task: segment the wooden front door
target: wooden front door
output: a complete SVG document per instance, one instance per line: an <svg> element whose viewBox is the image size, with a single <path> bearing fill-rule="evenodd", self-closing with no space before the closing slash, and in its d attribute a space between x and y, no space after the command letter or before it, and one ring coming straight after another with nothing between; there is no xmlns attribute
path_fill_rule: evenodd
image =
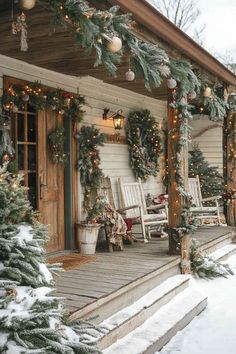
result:
<svg viewBox="0 0 236 354"><path fill-rule="evenodd" d="M47 141L48 133L57 127L62 125L62 117L51 110L36 112L26 103L25 108L14 115L13 132L19 171L24 173L24 183L29 189L29 199L34 209L40 211L40 221L45 224L49 225L49 232L50 238L47 245L47 252L54 252L64 250L65 239L64 238L64 170L63 166L54 164L50 160Z"/></svg>
<svg viewBox="0 0 236 354"><path fill-rule="evenodd" d="M38 206L41 216L41 222L45 224L49 225L49 230L50 238L47 247L47 252L52 252L64 250L65 245L64 234L64 166L60 164L55 164L50 160L47 137L50 132L63 124L62 117L51 110L49 110L38 113L38 187Z"/></svg>

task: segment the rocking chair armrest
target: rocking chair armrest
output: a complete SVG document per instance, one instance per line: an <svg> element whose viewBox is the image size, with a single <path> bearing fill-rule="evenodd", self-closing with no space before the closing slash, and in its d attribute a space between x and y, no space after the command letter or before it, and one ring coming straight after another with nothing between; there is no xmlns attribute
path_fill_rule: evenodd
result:
<svg viewBox="0 0 236 354"><path fill-rule="evenodd" d="M133 209L140 208L140 206L138 205L132 205L127 207L121 208L116 210L117 212L122 214L123 213L128 210Z"/></svg>
<svg viewBox="0 0 236 354"><path fill-rule="evenodd" d="M203 197L202 202L212 201L216 200L215 201L220 199L223 197L219 196L214 196L210 197L204 198Z"/></svg>
<svg viewBox="0 0 236 354"><path fill-rule="evenodd" d="M149 206L146 208L149 212L149 210L164 209L168 204L169 203L162 203L164 204L158 204Z"/></svg>

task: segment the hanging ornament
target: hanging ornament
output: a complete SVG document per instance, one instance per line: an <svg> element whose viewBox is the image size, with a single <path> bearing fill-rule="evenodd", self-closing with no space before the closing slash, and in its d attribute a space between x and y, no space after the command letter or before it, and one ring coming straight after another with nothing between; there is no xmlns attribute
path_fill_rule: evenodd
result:
<svg viewBox="0 0 236 354"><path fill-rule="evenodd" d="M197 95L195 91L191 91L190 93L189 91L188 98L191 100L195 99Z"/></svg>
<svg viewBox="0 0 236 354"><path fill-rule="evenodd" d="M135 73L130 69L125 73L125 79L128 81L134 81L135 77Z"/></svg>
<svg viewBox="0 0 236 354"><path fill-rule="evenodd" d="M13 113L17 113L19 109L17 108L19 107L13 104L11 108L11 110Z"/></svg>
<svg viewBox="0 0 236 354"><path fill-rule="evenodd" d="M22 95L22 99L24 102L28 102L30 97L29 96L29 95L25 93Z"/></svg>
<svg viewBox="0 0 236 354"><path fill-rule="evenodd" d="M19 33L19 31L21 35L20 46L21 51L25 52L28 51L27 32L26 15L22 12L18 17L17 15L16 21L13 21L12 26L12 34L15 35Z"/></svg>
<svg viewBox="0 0 236 354"><path fill-rule="evenodd" d="M162 77L169 77L170 75L170 69L167 65L163 64L162 64L158 66L158 68Z"/></svg>
<svg viewBox="0 0 236 354"><path fill-rule="evenodd" d="M210 97L212 93L212 91L210 87L206 87L204 90L203 95L205 97Z"/></svg>
<svg viewBox="0 0 236 354"><path fill-rule="evenodd" d="M119 51L120 49L121 51L122 46L122 42L120 38L116 36L112 37L114 38L109 39L109 42L107 48L108 46L109 51L112 51L110 52L115 53Z"/></svg>
<svg viewBox="0 0 236 354"><path fill-rule="evenodd" d="M167 80L167 87L171 89L174 89L177 85L177 83L175 79L171 78Z"/></svg>
<svg viewBox="0 0 236 354"><path fill-rule="evenodd" d="M24 10L28 10L32 9L35 5L36 4L36 0L20 0L20 7Z"/></svg>
<svg viewBox="0 0 236 354"><path fill-rule="evenodd" d="M12 145L12 143L9 132L10 130L10 126L8 125L0 125L0 158L1 158L5 161L9 160L9 157L11 157L14 155L15 151Z"/></svg>

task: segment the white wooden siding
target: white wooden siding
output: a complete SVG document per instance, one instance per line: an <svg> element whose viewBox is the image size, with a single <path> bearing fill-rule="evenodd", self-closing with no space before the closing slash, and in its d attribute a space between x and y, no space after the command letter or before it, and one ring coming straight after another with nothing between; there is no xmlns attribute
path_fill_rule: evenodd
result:
<svg viewBox="0 0 236 354"><path fill-rule="evenodd" d="M157 122L161 124L166 115L166 102L157 100L152 98L135 93L131 91L107 84L100 80L88 76L84 77L77 77L69 76L48 70L14 59L0 55L0 90L3 86L3 75L10 76L20 79L34 82L39 81L43 84L55 88L59 87L67 91L78 93L78 87L80 94L85 96L87 103L85 107L85 115L83 124L88 125L95 124L103 133L114 134L114 130L111 119L106 121L102 120L103 109L106 107L110 108L112 112L116 112L118 109L122 109L125 117L131 110L149 109L155 117ZM114 191L116 205L119 206L116 182L119 176L130 181L135 179L129 164L128 146L120 144L106 144L101 150L101 165L105 174L111 177ZM158 178L151 178L144 184L145 192L155 194L163 192L162 175L161 170ZM82 201L83 197L81 194L78 195L79 205ZM121 132L122 136L125 133Z"/></svg>
<svg viewBox="0 0 236 354"><path fill-rule="evenodd" d="M223 146L222 142L223 132L223 128L219 126L215 128L216 123L209 120L208 116L204 115L196 115L191 123L192 128L193 128L192 132L192 136L198 135L202 131L207 128L215 127L204 132L191 141L197 143L207 161L209 162L211 166L215 166L218 167L219 172L223 173Z"/></svg>

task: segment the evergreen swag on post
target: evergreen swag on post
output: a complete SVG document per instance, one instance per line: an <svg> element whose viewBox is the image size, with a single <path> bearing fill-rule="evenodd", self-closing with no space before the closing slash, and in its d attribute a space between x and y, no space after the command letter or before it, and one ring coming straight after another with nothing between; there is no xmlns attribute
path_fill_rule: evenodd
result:
<svg viewBox="0 0 236 354"><path fill-rule="evenodd" d="M45 263L45 252L43 248L47 238L47 228L36 221L29 202L26 197L26 188L21 185L21 176L14 177L6 171L7 167L5 164L0 170L0 339L0 352L6 354L93 354L100 354L94 345L95 337L99 334L98 329L91 324L79 321L73 324L69 324L63 306L62 299L53 295L54 285L51 273Z"/></svg>
<svg viewBox="0 0 236 354"><path fill-rule="evenodd" d="M135 111L130 113L128 117L126 128L126 134L130 152L130 163L136 178L140 178L145 181L149 176L157 176L159 169L159 164L158 162L161 151L161 140L160 131L157 123L149 110L143 110L141 111Z"/></svg>
<svg viewBox="0 0 236 354"><path fill-rule="evenodd" d="M98 146L103 146L105 141L105 135L100 133L99 129L98 129L93 126L83 126L79 132L76 136L78 140L78 157L77 167L80 172L80 180L81 184L84 189L84 201L83 205L86 212L88 212L91 208L91 204L92 200L96 200L98 187L100 186L103 173L100 167L100 156ZM96 209L96 202L95 204L93 209ZM99 210L94 212L98 214Z"/></svg>
<svg viewBox="0 0 236 354"><path fill-rule="evenodd" d="M192 151L189 151L189 177L194 177L199 176L202 195L203 198L214 196L222 196L224 191L224 180L222 175L218 172L217 167L211 166L209 164L204 157L202 152L199 147L195 144L193 147Z"/></svg>

